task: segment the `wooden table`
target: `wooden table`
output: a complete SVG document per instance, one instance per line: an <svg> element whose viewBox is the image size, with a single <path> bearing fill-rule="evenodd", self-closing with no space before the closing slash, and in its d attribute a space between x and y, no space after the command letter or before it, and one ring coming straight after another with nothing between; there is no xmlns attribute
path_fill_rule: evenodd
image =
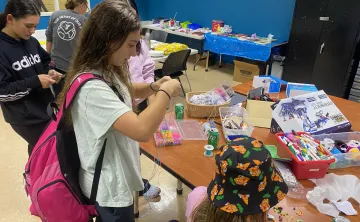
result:
<svg viewBox="0 0 360 222"><path fill-rule="evenodd" d="M194 141L186 140L179 146L173 146L157 148L153 140L140 144L142 153L154 161L158 156L162 167L175 177L180 181L192 189L198 186L207 186L214 175L215 171L215 163L214 158L209 158L204 156L204 146L208 141ZM331 221L331 217L319 213L316 208L305 200L300 200L287 198L278 205L284 208L284 212L295 215L293 207L304 212L301 218L305 221ZM360 117L359 112L360 104L334 97L331 97L339 108L354 125L355 130L360 128ZM279 146L276 141L275 136L269 132L269 129L255 127L252 137L262 141L267 145L276 145L278 148L278 153L280 157L289 157L286 151ZM353 167L344 169L328 170L339 175L352 174L360 178L360 167ZM244 84L233 87L236 92L245 95L252 87L248 84ZM309 180L304 180L300 182L307 188L313 188L314 186ZM224 138L222 132L221 127L217 126L220 132L220 144L224 144ZM359 204L352 200L350 201L358 212L359 210ZM360 216L353 216L348 219L360 222ZM290 221L290 216L283 218L283 221ZM354 111L352 112L346 109L351 107ZM206 119L197 119L203 123ZM178 189L181 189L181 183L178 183ZM270 210L270 214L277 215Z"/></svg>
<svg viewBox="0 0 360 222"><path fill-rule="evenodd" d="M359 103L341 98L329 95L329 97L339 109L346 117L351 123L352 125L352 130L360 131L360 103ZM248 92L252 89L253 89L252 84L252 82L246 82L248 83L241 84L233 87L234 91L238 93L246 96ZM280 99L286 98L285 92L281 92L278 94Z"/></svg>

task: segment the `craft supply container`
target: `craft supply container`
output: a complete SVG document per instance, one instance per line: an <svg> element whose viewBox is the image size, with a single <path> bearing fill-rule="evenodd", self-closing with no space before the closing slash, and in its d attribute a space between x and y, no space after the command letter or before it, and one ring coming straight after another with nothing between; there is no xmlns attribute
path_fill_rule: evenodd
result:
<svg viewBox="0 0 360 222"><path fill-rule="evenodd" d="M284 149L288 152L292 159L292 170L294 174L297 179L312 179L323 178L326 174L326 173L329 168L330 164L334 162L335 160L336 159L324 160L300 161L290 150L287 145L283 143L283 142L280 138L285 135L283 134L285 133L277 133L276 136L277 141L281 144ZM301 132L297 132L297 135L301 136L302 134L306 134L308 133Z"/></svg>
<svg viewBox="0 0 360 222"><path fill-rule="evenodd" d="M225 102L225 103L217 105L207 105L193 104L190 102L190 98L194 95L197 95L202 94L207 92L205 91L198 91L196 92L190 92L186 93L186 102L185 109L187 113L187 115L194 118L209 117L219 117L219 108L224 107L228 107L230 104L230 100Z"/></svg>
<svg viewBox="0 0 360 222"><path fill-rule="evenodd" d="M334 169L345 168L355 166L360 166L360 152L356 152L358 153L348 153L334 154L333 156L335 157L336 161L330 165L330 169ZM323 139L328 138L334 140L338 140L342 141L346 143L352 140L360 141L360 132L349 132L345 133L335 133L331 134L313 135L314 138L320 141L325 140Z"/></svg>
<svg viewBox="0 0 360 222"><path fill-rule="evenodd" d="M219 109L220 111L221 124L222 123L224 122L224 117L226 116L235 115L240 117L243 118L244 123L247 125L247 129L228 129L224 127L224 124L222 124L223 131L224 136L226 141L228 141L232 140L232 137L237 136L251 136L252 133L254 129L254 127L248 119L248 115L246 110L242 107L222 107Z"/></svg>

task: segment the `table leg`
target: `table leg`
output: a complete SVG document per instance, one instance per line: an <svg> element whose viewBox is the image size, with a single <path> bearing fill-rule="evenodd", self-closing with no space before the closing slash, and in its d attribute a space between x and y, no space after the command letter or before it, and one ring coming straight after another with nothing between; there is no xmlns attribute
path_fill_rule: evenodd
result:
<svg viewBox="0 0 360 222"><path fill-rule="evenodd" d="M135 218L139 218L139 193L140 192L136 191L134 193L134 216Z"/></svg>
<svg viewBox="0 0 360 222"><path fill-rule="evenodd" d="M198 56L198 58L194 65L193 70L194 72L197 65L200 61L202 57L202 54L197 54Z"/></svg>
<svg viewBox="0 0 360 222"><path fill-rule="evenodd" d="M206 67L205 70L207 73L208 71L209 59L210 55L210 51L207 51Z"/></svg>
<svg viewBox="0 0 360 222"><path fill-rule="evenodd" d="M220 54L219 63L219 68L223 67L222 66L222 54Z"/></svg>
<svg viewBox="0 0 360 222"><path fill-rule="evenodd" d="M272 54L270 54L270 57L268 61L267 74L267 75L271 75L272 69L272 62L273 64Z"/></svg>
<svg viewBox="0 0 360 222"><path fill-rule="evenodd" d="M178 195L182 195L183 192L182 183L178 178L177 183L177 193Z"/></svg>

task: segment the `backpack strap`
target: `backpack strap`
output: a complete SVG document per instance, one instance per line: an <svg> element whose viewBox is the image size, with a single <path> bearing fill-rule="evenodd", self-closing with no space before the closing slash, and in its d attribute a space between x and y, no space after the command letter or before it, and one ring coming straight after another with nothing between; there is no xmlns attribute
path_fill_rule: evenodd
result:
<svg viewBox="0 0 360 222"><path fill-rule="evenodd" d="M71 84L71 85L65 97L64 106L64 110L71 106L72 103L78 93L83 85L88 81L96 79L103 80L100 76L95 75L91 73L83 73L76 77Z"/></svg>
<svg viewBox="0 0 360 222"><path fill-rule="evenodd" d="M90 198L90 204L95 204L98 188L99 183L100 179L101 171L104 157L107 140L106 138L105 140L102 149L96 163L94 175L93 181Z"/></svg>
<svg viewBox="0 0 360 222"><path fill-rule="evenodd" d="M124 99L115 86L111 85L108 84L101 76L92 74L93 73L84 73L75 78L71 85L64 102L64 110L71 106L72 103L74 99L83 85L88 81L96 79L104 81L105 83L109 85L109 86L119 98L122 102L125 102ZM100 178L106 146L107 142L107 138L105 140L98 158L96 163L94 175L91 192L90 199L90 204L95 204Z"/></svg>
<svg viewBox="0 0 360 222"><path fill-rule="evenodd" d="M124 99L115 86L111 85L106 81L101 77L103 76L93 74L91 73L84 73L82 74L81 74L73 80L69 89L65 97L64 106L65 106L64 109L67 109L72 103L74 99L83 85L88 81L96 79L104 81L114 92L119 98L123 103L124 101Z"/></svg>

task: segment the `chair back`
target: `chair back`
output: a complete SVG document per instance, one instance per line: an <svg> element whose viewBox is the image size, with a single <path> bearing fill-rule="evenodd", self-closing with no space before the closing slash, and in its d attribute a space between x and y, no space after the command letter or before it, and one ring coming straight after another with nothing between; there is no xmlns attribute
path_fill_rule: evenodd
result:
<svg viewBox="0 0 360 222"><path fill-rule="evenodd" d="M154 40L165 43L166 42L168 33L160 30L153 30L150 35L150 40Z"/></svg>
<svg viewBox="0 0 360 222"><path fill-rule="evenodd" d="M162 70L164 76L170 76L173 74L178 72L187 70L187 61L191 52L190 48L189 49L183 50L177 52L171 53L165 61L163 65Z"/></svg>

